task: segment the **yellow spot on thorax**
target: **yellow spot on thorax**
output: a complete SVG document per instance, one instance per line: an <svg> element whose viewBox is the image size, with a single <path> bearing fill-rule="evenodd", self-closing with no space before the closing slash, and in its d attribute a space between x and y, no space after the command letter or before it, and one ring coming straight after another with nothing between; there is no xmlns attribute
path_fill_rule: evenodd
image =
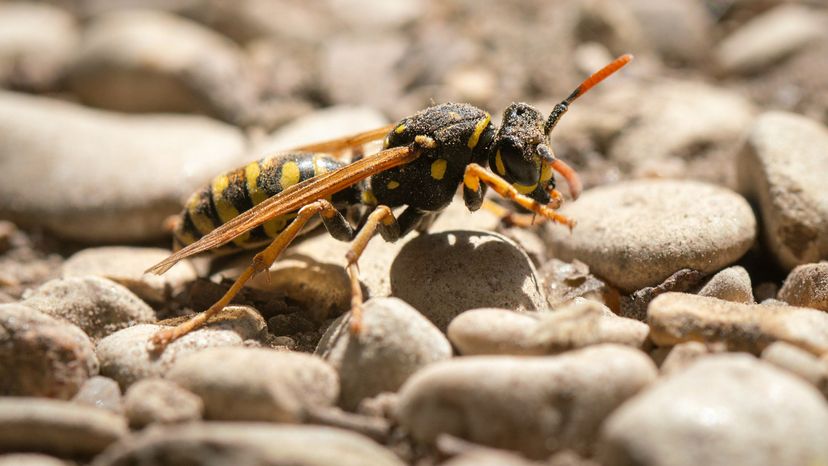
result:
<svg viewBox="0 0 828 466"><path fill-rule="evenodd" d="M406 125L404 124L400 124L400 125L396 127L394 131L396 134L400 134L404 132L406 129Z"/></svg>
<svg viewBox="0 0 828 466"><path fill-rule="evenodd" d="M470 149L474 149L478 143L481 135L488 125L491 119L490 113L486 113L484 118L478 121L476 125L473 133L470 137L467 143L467 147Z"/></svg>
<svg viewBox="0 0 828 466"><path fill-rule="evenodd" d="M505 168L500 151L501 150L498 150L495 157L495 167L498 174L502 176L505 176L506 172Z"/></svg>
<svg viewBox="0 0 828 466"><path fill-rule="evenodd" d="M400 185L400 183L394 180L392 180L388 182L386 186L388 190L393 190L399 187Z"/></svg>
<svg viewBox="0 0 828 466"><path fill-rule="evenodd" d="M222 224L227 222L239 215L239 212L225 194L226 191L230 184L230 179L226 174L215 178L212 183L212 189L213 201L220 220ZM234 239L233 242L238 245L242 246L246 243L250 236L249 232L245 232Z"/></svg>
<svg viewBox="0 0 828 466"><path fill-rule="evenodd" d="M374 205L379 204L371 189L367 189L361 192L361 202L366 205Z"/></svg>
<svg viewBox="0 0 828 466"><path fill-rule="evenodd" d="M431 165L431 177L436 180L442 180L445 174L447 166L447 160L443 159L439 159L434 161Z"/></svg>
<svg viewBox="0 0 828 466"><path fill-rule="evenodd" d="M300 180L300 170L297 162L290 162L286 162L282 165L281 170L280 185L282 190L286 189L286 188L298 183Z"/></svg>

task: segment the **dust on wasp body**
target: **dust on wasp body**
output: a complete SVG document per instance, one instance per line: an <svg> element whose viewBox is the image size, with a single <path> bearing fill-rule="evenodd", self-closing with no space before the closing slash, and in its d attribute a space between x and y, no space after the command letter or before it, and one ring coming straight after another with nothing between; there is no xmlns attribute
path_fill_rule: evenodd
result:
<svg viewBox="0 0 828 466"><path fill-rule="evenodd" d="M565 178L573 198L577 197L582 186L574 170L555 157L548 143L549 134L574 100L632 60L632 55L622 55L585 80L545 118L536 108L524 103L513 103L505 110L500 129L493 124L489 113L468 104L448 103L429 107L392 125L343 138L301 147L281 155L264 159L216 177L210 185L192 195L175 228L175 240L180 249L147 271L161 274L186 257L216 249L250 248L269 243L254 259L219 301L184 323L155 334L150 343L157 349L201 326L226 306L252 276L268 269L288 245L318 213L328 233L340 240L353 242L346 256L352 295L350 329L355 333L362 331L362 298L357 261L376 231L387 241L394 241L415 229L425 231L433 219L451 202L458 187L462 184L464 202L471 212L482 207L487 186L543 219L574 227L574 222L555 211L563 198L555 188L554 171ZM345 165L328 155L383 139L383 150ZM355 227L346 220L345 210L361 209L361 219ZM398 217L391 209L404 206Z"/></svg>

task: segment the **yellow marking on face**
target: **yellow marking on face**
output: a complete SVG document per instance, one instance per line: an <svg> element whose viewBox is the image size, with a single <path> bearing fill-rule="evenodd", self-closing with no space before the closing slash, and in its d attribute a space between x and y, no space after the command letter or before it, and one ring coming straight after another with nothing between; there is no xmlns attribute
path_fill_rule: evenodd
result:
<svg viewBox="0 0 828 466"><path fill-rule="evenodd" d="M434 161L431 165L431 177L436 180L442 180L445 174L447 166L447 160L443 159L439 159Z"/></svg>
<svg viewBox="0 0 828 466"><path fill-rule="evenodd" d="M394 180L392 180L388 182L386 186L388 190L393 190L399 187L400 185L400 183Z"/></svg>
<svg viewBox="0 0 828 466"><path fill-rule="evenodd" d="M213 180L212 187L213 202L222 224L227 222L239 215L239 212L228 198L224 195L230 183L229 177L225 175L217 177ZM234 239L234 243L241 246L248 241L250 236L249 232L245 232Z"/></svg>
<svg viewBox="0 0 828 466"><path fill-rule="evenodd" d="M258 180L261 170L259 162L254 162L245 166L245 173L247 189L253 204L253 205L257 205L267 199L267 193L259 187Z"/></svg>
<svg viewBox="0 0 828 466"><path fill-rule="evenodd" d="M197 230L200 234L204 235L216 228L216 226L211 218L199 208L201 202L201 198L200 194L204 191L201 191L191 196L187 204L187 209L190 215L192 221Z"/></svg>
<svg viewBox="0 0 828 466"><path fill-rule="evenodd" d="M498 174L502 176L505 176L506 172L506 170L502 160L501 154L499 149L496 154L495 161L495 167Z"/></svg>
<svg viewBox="0 0 828 466"><path fill-rule="evenodd" d="M371 189L367 189L361 192L361 202L366 205L374 205L379 204Z"/></svg>
<svg viewBox="0 0 828 466"><path fill-rule="evenodd" d="M467 147L470 149L474 149L478 143L481 135L488 125L491 119L490 113L486 113L484 118L478 121L476 125L473 133L470 137L467 143Z"/></svg>
<svg viewBox="0 0 828 466"><path fill-rule="evenodd" d="M400 134L404 132L406 129L406 125L404 124L400 124L400 125L396 127L394 131L396 134Z"/></svg>
<svg viewBox="0 0 828 466"><path fill-rule="evenodd" d="M528 194L532 192L537 188L538 184L536 183L532 185L524 185L517 183L513 183L512 186L521 194Z"/></svg>
<svg viewBox="0 0 828 466"><path fill-rule="evenodd" d="M544 160L542 163L540 179L540 183L545 185L553 176L553 170L551 166Z"/></svg>
<svg viewBox="0 0 828 466"><path fill-rule="evenodd" d="M283 190L293 185L298 183L300 180L300 170L298 164L295 162L285 162L282 166L281 170L280 185L282 190Z"/></svg>

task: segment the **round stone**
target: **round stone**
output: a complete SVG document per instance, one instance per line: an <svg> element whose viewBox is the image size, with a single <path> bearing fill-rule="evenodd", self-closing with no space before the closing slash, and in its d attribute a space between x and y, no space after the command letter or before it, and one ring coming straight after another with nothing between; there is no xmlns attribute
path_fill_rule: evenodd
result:
<svg viewBox="0 0 828 466"><path fill-rule="evenodd" d="M494 307L513 310L537 310L546 308L546 302L540 290L539 281L535 268L528 256L511 241L501 235L489 232L458 230L418 236L405 244L392 264L390 277L392 295L406 301L426 316L441 330L445 330L449 322L457 315L465 310L486 307Z"/></svg>
<svg viewBox="0 0 828 466"><path fill-rule="evenodd" d="M453 359L428 366L411 377L400 390L397 417L400 423L418 441L432 443L443 433L492 447L516 450L532 458L545 458L558 451L572 449L580 453L588 453L604 418L627 399L655 380L657 371L651 360L638 350L616 345L599 345L555 356L543 357L473 356Z"/></svg>
<svg viewBox="0 0 828 466"><path fill-rule="evenodd" d="M153 423L160 423L164 424L191 421L195 421L201 419L204 408L203 402L200 397L170 381L156 378L150 378L141 380L130 386L125 394L124 401L125 414L131 427L142 428Z"/></svg>
<svg viewBox="0 0 828 466"><path fill-rule="evenodd" d="M808 307L828 311L828 262L815 263L798 266L790 272L778 294L779 299L795 306Z"/></svg>
<svg viewBox="0 0 828 466"><path fill-rule="evenodd" d="M97 373L99 368L93 344L84 332L74 325L51 317L21 304L11 303L0 305L0 396L36 396L69 399L75 395L86 380Z"/></svg>
<svg viewBox="0 0 828 466"><path fill-rule="evenodd" d="M120 387L113 379L101 376L94 376L87 380L81 387L79 391L71 401L103 409L120 414L123 412L123 405Z"/></svg>
<svg viewBox="0 0 828 466"><path fill-rule="evenodd" d="M185 260L176 264L162 275L158 275L145 273L146 269L164 259L172 253L167 249L118 246L108 246L84 249L74 254L64 262L61 271L63 277L72 277L92 275L104 277L120 284L127 288L145 301L161 303L183 290L184 286L197 279L197 273L190 261Z"/></svg>
<svg viewBox="0 0 828 466"><path fill-rule="evenodd" d="M71 278L51 280L33 291L25 295L22 304L57 318L65 320L80 327L95 342L117 331L137 324L155 322L154 310L124 287L110 280L93 276Z"/></svg>
<svg viewBox="0 0 828 466"><path fill-rule="evenodd" d="M828 434L828 404L815 388L795 377L745 354L725 354L705 357L683 371L668 377L625 403L609 417L604 425L598 449L600 463L607 466L641 464L641 459L646 458L646 464L679 466L704 464L710 466L745 464L760 466L791 464L820 464L828 460L828 444L824 440Z"/></svg>
<svg viewBox="0 0 828 466"><path fill-rule="evenodd" d="M592 272L625 291L631 292L644 287L657 285L678 270L687 268L709 273L720 269L739 259L754 243L756 232L756 221L749 205L742 197L724 188L693 181L663 180L647 180L618 183L586 191L577 202L568 204L560 211L578 223L571 233L563 227L552 227L548 230L550 246L555 256L563 260L580 260L588 264Z"/></svg>
<svg viewBox="0 0 828 466"><path fill-rule="evenodd" d="M168 236L163 226L166 217L179 213L184 199L218 173L246 163L244 135L236 128L202 117L178 115L127 115L94 110L64 101L0 91L0 216L22 224L46 227L64 237L85 242L136 242Z"/></svg>
<svg viewBox="0 0 828 466"><path fill-rule="evenodd" d="M98 454L110 444L129 432L124 418L108 411L70 402L37 398L10 397L0 399L0 451L35 451L65 456L90 456Z"/></svg>
<svg viewBox="0 0 828 466"><path fill-rule="evenodd" d="M740 266L731 266L719 272L715 275L699 290L698 295L705 296L736 302L747 304L754 304L754 299L751 280L747 270Z"/></svg>
<svg viewBox="0 0 828 466"><path fill-rule="evenodd" d="M266 328L266 324L260 314L251 308L242 306L230 306L212 320L206 327L194 331L170 343L160 354L149 350L149 340L155 333L168 327L150 324L141 324L118 331L101 340L97 347L97 353L101 363L101 374L115 379L123 390L143 378L163 376L177 360L185 356L211 347L226 346L242 346L246 340L261 338Z"/></svg>
<svg viewBox="0 0 828 466"><path fill-rule="evenodd" d="M349 331L350 313L342 316L331 325L322 337L316 352L338 371L341 384L340 406L353 411L364 398L372 397L383 392L395 392L413 374L429 364L450 358L452 354L451 346L443 334L414 308L397 298L374 298L364 304L363 332L355 336Z"/></svg>
<svg viewBox="0 0 828 466"><path fill-rule="evenodd" d="M405 464L391 452L364 436L345 430L319 426L299 426L236 422L232 423L211 422L207 423L192 423L148 429L135 436L126 437L96 458L95 466L115 466L127 464L140 464L150 458L153 465L164 466L175 466L183 464L233 464L256 465L349 466L401 466Z"/></svg>
<svg viewBox="0 0 828 466"><path fill-rule="evenodd" d="M515 312L503 309L485 308L466 311L460 314L452 320L447 329L447 337L462 355L506 355L539 354L538 349L529 345L529 337L538 325L538 316L533 314Z"/></svg>
<svg viewBox="0 0 828 466"><path fill-rule="evenodd" d="M339 385L336 371L320 358L312 355L259 348L212 348L179 359L166 375L168 379L200 396L204 402L206 418L214 420L235 420L283 422L301 422L307 410L332 406L339 395Z"/></svg>
<svg viewBox="0 0 828 466"><path fill-rule="evenodd" d="M758 117L751 128L739 157L740 189L758 201L767 246L780 264L789 269L801 264L817 262L828 257L828 193L825 189L825 175L828 171L828 129L821 123L796 114L781 112L767 112Z"/></svg>

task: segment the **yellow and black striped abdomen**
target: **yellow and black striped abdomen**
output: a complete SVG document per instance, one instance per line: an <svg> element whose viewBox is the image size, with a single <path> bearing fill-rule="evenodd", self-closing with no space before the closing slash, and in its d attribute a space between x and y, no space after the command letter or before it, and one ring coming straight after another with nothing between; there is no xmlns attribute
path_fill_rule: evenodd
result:
<svg viewBox="0 0 828 466"><path fill-rule="evenodd" d="M323 173L340 168L345 164L326 155L305 153L289 153L269 157L217 176L211 183L195 192L188 200L174 231L175 247L179 248L193 243L212 230L290 186ZM277 217L250 231L243 234L221 248L224 251L253 248L260 246L275 238L292 220L297 215L293 212Z"/></svg>

